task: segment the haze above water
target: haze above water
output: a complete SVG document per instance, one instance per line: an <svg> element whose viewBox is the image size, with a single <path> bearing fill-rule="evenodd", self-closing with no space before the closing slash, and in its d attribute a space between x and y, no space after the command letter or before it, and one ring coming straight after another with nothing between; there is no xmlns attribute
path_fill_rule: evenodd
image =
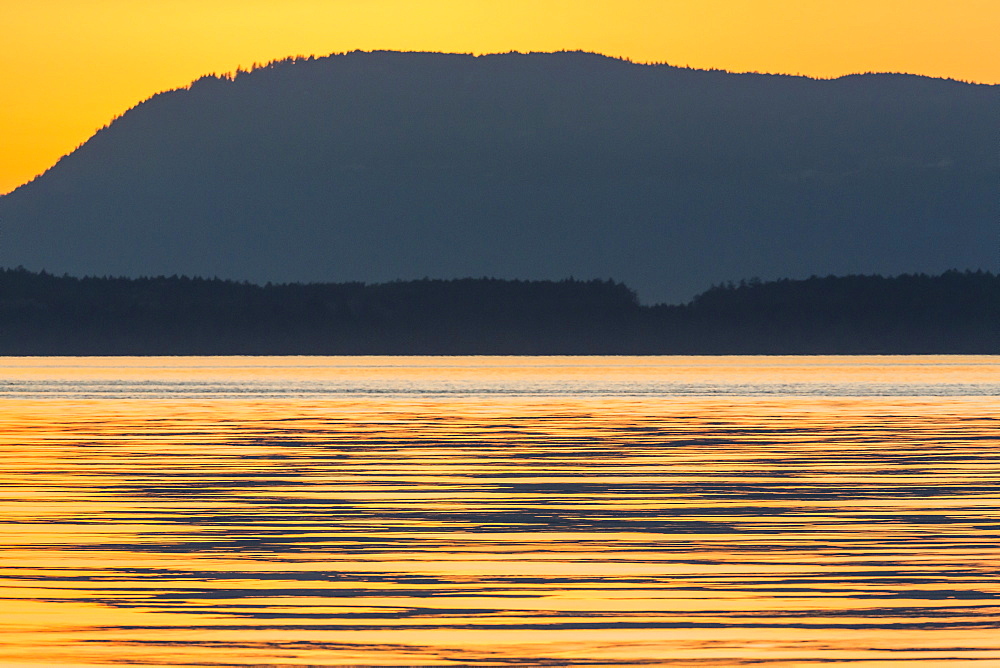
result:
<svg viewBox="0 0 1000 668"><path fill-rule="evenodd" d="M853 665L1000 665L998 440L1000 436L1000 357L970 357L4 358L0 400L0 665L108 665L697 665L847 663Z"/></svg>

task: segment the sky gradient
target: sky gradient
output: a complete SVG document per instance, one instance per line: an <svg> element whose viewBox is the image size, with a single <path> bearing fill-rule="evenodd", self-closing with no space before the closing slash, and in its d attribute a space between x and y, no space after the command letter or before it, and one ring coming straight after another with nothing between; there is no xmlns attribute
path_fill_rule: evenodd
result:
<svg viewBox="0 0 1000 668"><path fill-rule="evenodd" d="M182 86L206 73L231 71L291 55L321 55L358 49L426 50L471 53L518 51L587 50L649 62L738 71L758 71L828 77L867 71L905 72L1000 84L1000 3L994 0L842 0L838 2L775 0L508 0L502 3L479 0L211 0L34 0L0 0L0 70L4 95L0 111L0 193L11 190L46 169L119 114L156 92Z"/></svg>

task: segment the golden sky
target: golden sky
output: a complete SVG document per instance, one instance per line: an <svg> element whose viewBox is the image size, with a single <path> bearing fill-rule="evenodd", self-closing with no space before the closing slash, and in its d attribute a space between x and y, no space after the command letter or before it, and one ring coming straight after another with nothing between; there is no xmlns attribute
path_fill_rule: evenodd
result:
<svg viewBox="0 0 1000 668"><path fill-rule="evenodd" d="M206 73L228 71L294 55L321 55L358 49L426 50L477 53L517 51L587 50L649 62L744 71L762 71L828 77L863 71L905 72L1000 84L1000 0L0 0L0 193L7 192L49 167L115 116L158 91L180 87Z"/></svg>

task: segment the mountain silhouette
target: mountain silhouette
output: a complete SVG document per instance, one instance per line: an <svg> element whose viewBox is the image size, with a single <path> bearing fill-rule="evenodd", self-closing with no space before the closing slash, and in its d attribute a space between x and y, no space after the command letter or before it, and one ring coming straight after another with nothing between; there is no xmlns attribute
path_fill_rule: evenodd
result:
<svg viewBox="0 0 1000 668"><path fill-rule="evenodd" d="M0 265L83 275L202 275L257 282L333 282L481 276L530 279L614 278L634 287L644 302L687 300L706 285L747 277L803 277L815 274L940 272L950 268L994 270L997 266L1000 174L997 151L1000 87L898 74L855 75L829 80L643 65L587 53L468 55L426 53L356 52L322 58L289 59L231 77L207 76L185 88L156 95L116 119L43 175L0 199Z"/></svg>

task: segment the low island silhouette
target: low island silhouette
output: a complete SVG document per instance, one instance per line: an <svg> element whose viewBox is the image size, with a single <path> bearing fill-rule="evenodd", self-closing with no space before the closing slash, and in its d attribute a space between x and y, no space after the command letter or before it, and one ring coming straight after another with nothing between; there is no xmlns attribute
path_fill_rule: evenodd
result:
<svg viewBox="0 0 1000 668"><path fill-rule="evenodd" d="M633 289L613 280L506 280L486 278L381 282L264 284L178 276L145 278L69 277L17 268L0 270L0 355L416 355L656 354L1000 354L1000 276L986 272L950 271L937 275L812 277L804 280L749 281L716 285L683 304L642 305Z"/></svg>

